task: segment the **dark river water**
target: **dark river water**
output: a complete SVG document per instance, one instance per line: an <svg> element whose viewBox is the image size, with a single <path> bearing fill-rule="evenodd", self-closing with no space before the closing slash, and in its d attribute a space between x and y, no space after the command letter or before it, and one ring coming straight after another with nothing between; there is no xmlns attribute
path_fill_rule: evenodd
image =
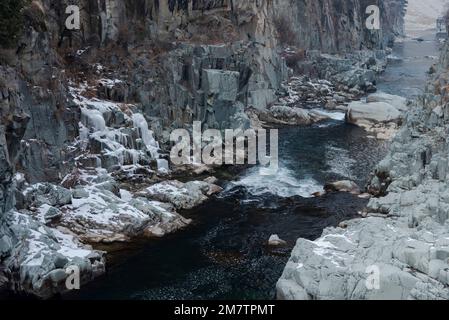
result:
<svg viewBox="0 0 449 320"><path fill-rule="evenodd" d="M336 193L314 198L309 196L314 192L321 190L325 182L332 180L351 179L363 187L370 172L378 161L385 155L388 146L384 143L368 138L363 129L333 120L309 127L289 127L279 129L279 148L280 168L275 176L260 176L257 168L251 168L243 172L237 181L226 183L224 193L200 207L181 214L194 220L193 225L186 230L159 240L138 245L132 252L116 258L104 277L65 297L69 299L275 299L275 285L282 272L297 238L315 239L321 235L323 229L355 216L366 204L366 200L344 193ZM435 62L431 56L438 55L436 43L430 40L421 42L411 41L397 44L393 55L400 59L394 59L379 83L380 90L409 97L419 94L423 88L429 66ZM274 249L267 247L267 241L271 234L277 234L289 244L285 247Z"/></svg>

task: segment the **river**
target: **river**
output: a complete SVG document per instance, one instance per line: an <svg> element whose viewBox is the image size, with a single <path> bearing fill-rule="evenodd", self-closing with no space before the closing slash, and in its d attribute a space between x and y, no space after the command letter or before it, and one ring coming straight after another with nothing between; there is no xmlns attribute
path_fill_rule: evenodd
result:
<svg viewBox="0 0 449 320"><path fill-rule="evenodd" d="M336 120L310 126L288 127L279 129L279 148L280 168L274 177L260 176L256 167L243 172L236 182L227 182L223 193L200 207L181 214L194 220L193 225L186 230L162 239L139 245L130 253L117 257L105 276L85 286L78 292L67 295L66 299L275 299L275 285L282 272L297 238L301 237L313 240L320 236L324 227L337 225L340 221L355 217L366 204L366 200L344 193L334 193L319 197L309 197L313 192L321 190L325 182L332 180L351 179L363 187L371 170L386 155L388 143L375 140L367 135L362 129ZM405 40L396 44L388 67L378 83L379 90L412 98L422 92L426 79L426 73L438 54L438 46L431 35L426 35L425 41ZM285 247L271 248L266 245L271 234L277 234L289 244Z"/></svg>

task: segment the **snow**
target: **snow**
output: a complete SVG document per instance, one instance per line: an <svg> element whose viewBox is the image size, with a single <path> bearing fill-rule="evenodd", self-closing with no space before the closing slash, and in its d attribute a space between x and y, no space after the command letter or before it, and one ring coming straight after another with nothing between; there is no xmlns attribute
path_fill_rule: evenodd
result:
<svg viewBox="0 0 449 320"><path fill-rule="evenodd" d="M120 189L120 196L122 200L129 202L133 197L132 193L126 190L122 189Z"/></svg>
<svg viewBox="0 0 449 320"><path fill-rule="evenodd" d="M336 267L341 268L346 262L350 257L350 256L343 251L340 251L339 247L328 241L328 238L338 238L354 246L354 243L349 239L348 239L346 235L334 234L330 234L325 236L314 241L308 241L315 246L313 253L325 259L336 266Z"/></svg>
<svg viewBox="0 0 449 320"><path fill-rule="evenodd" d="M37 210L37 218L40 222L45 223L45 215L51 207L51 206L47 204L42 204Z"/></svg>
<svg viewBox="0 0 449 320"><path fill-rule="evenodd" d="M40 267L44 262L45 257L59 252L70 260L74 258L85 258L93 251L78 242L73 236L56 229L47 227L36 222L36 220L29 216L15 211L12 211L10 218L12 223L11 228L15 229L17 234L27 233L27 237L23 239L21 246L26 250L25 258L23 262L21 262L21 267Z"/></svg>
<svg viewBox="0 0 449 320"><path fill-rule="evenodd" d="M92 224L99 225L110 225L112 224L121 225L119 216L125 213L127 217L132 217L143 220L149 217L134 207L129 205L127 201L121 199L112 193L100 189L95 185L93 186L88 186L84 188L89 194L89 198L75 199L72 200L72 205L68 205L68 211L64 216L64 220L68 219L69 216L77 219L82 218Z"/></svg>
<svg viewBox="0 0 449 320"><path fill-rule="evenodd" d="M147 156L148 151L152 159L157 159L158 169L160 173L167 173L170 169L167 161L159 158L159 143L155 140L153 131L150 130L148 123L143 114L139 113L132 113L131 117L122 111L122 107L126 107L130 112L133 106L120 104L109 101L84 97L83 94L87 89L92 89L85 83L77 87L70 86L70 91L74 98L74 102L80 106L82 114L81 121L79 124L80 132L80 138L83 148L87 147L90 137L101 143L102 147L102 153L113 157L117 159L119 165L131 164L138 165L139 161ZM126 124L119 128L113 128L108 126L106 122L106 115L112 112L119 112L123 114L127 123L132 122L133 129L137 130L137 135L144 145L143 150L138 150L135 142L130 134L128 125ZM100 79L99 82L107 86L112 86L123 81L116 79Z"/></svg>
<svg viewBox="0 0 449 320"><path fill-rule="evenodd" d="M123 81L118 79L100 79L98 82L104 86L109 87L107 88L112 88L117 84L123 83Z"/></svg>
<svg viewBox="0 0 449 320"><path fill-rule="evenodd" d="M168 173L169 171L169 165L167 160L163 159L158 159L157 162L158 171L161 173Z"/></svg>
<svg viewBox="0 0 449 320"><path fill-rule="evenodd" d="M146 189L149 195L159 194L161 193L165 194L180 195L186 194L189 192L188 191L185 187L180 185L178 186L172 185L174 184L166 183L162 182L151 186Z"/></svg>
<svg viewBox="0 0 449 320"><path fill-rule="evenodd" d="M91 250L84 249L80 247L75 239L73 235L66 234L56 229L52 230L61 247L57 252L68 258L72 258L79 257L83 258L91 254Z"/></svg>

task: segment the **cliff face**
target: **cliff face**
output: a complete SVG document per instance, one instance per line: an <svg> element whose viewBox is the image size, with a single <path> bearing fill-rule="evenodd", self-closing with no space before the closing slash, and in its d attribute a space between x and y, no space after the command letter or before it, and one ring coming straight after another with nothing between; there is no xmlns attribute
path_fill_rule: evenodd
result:
<svg viewBox="0 0 449 320"><path fill-rule="evenodd" d="M61 277L62 267L69 262L82 266L84 280L88 281L104 271L104 256L76 239L105 240L102 228L112 228L113 239L123 241L144 232L159 235L177 230L189 223L176 214L174 206L164 203L163 209L143 200L131 201L121 199L118 182L131 178L124 168L133 166L160 180L157 170L166 168L164 149L171 129L182 127L190 128L193 120L200 120L208 128L245 128L251 124L244 110L249 107L264 109L282 94L282 82L288 78L288 71L278 49L284 45L294 45L301 49L319 49L329 53L366 48L383 48L388 38L400 31L402 2L398 0L379 0L379 6L395 10L382 10L382 31L376 32L364 31L366 0L272 0L268 1L194 0L88 0L68 1L34 0L24 11L25 25L22 37L14 49L1 49L0 88L0 264L7 267L0 267L0 285L46 297L62 290ZM116 209L125 206L132 215L113 219L114 223L106 224L69 214L79 199L105 199ZM69 31L65 27L66 7L76 3L81 9L80 30ZM62 233L52 228L39 228L56 217L61 220ZM84 253L81 257L68 257L61 253L74 248ZM205 196L195 184L189 192L204 202ZM64 187L47 184L26 190L28 185L38 182L64 183ZM111 212L110 207L100 207L93 201L90 205L100 214ZM49 256L40 266L29 257ZM32 241L39 241L40 253L32 252Z"/></svg>
<svg viewBox="0 0 449 320"><path fill-rule="evenodd" d="M290 0L276 0L273 5L276 9L274 13L277 25L286 28L287 32L285 40L302 48L309 49L315 49L330 53L345 52L367 48L372 49L383 49L397 36L403 34L403 24L404 0L375 1L357 0L334 0L312 1L302 0L298 1ZM366 29L366 21L368 17L366 10L369 5L377 5L381 11L380 30L373 31Z"/></svg>
<svg viewBox="0 0 449 320"><path fill-rule="evenodd" d="M378 32L364 31L365 11L364 1L287 1L152 1L80 0L81 16L80 30L69 31L65 29L65 9L70 1L35 1L25 10L26 24L24 35L16 48L5 55L12 68L4 72L6 77L16 77L29 84L28 88L19 93L24 105L24 110L31 118L25 134L26 143L20 157L20 165L25 168L31 181L59 181L71 167L67 145L78 136L79 109L71 102L67 83L85 82L96 87L99 97L122 103L139 104L150 121L150 125L161 139L165 136L163 128L184 126L196 119L213 127L223 128L229 126L230 121L244 127L250 123L243 113L244 108L250 106L260 109L273 102L287 75L287 70L276 49L285 34L300 48L333 52L372 47L384 47L384 40L393 34L401 18L400 9L384 10L382 30ZM238 92L228 100L221 100L212 92L207 92L209 84L202 80L205 75L211 81L220 82L227 74L204 72L204 70L218 70L237 72L238 81L227 85L236 87L226 89ZM106 86L92 83L103 77L118 79L122 82ZM383 8L397 6L399 1L388 0L378 3ZM3 90L9 90L7 82Z"/></svg>

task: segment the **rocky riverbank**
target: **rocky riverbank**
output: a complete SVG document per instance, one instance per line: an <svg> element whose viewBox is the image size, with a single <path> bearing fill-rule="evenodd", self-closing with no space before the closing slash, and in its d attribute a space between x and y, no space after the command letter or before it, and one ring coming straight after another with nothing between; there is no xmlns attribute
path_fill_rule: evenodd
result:
<svg viewBox="0 0 449 320"><path fill-rule="evenodd" d="M368 190L377 197L371 199L362 218L349 221L336 228L326 229L321 237L315 241L299 239L281 278L277 283L278 299L449 299L448 278L448 238L447 173L448 169L447 152L447 100L449 48L445 46L442 51L436 74L431 79L426 89L426 93L414 101L406 115L403 125L393 140L387 157L379 163L368 186Z"/></svg>
<svg viewBox="0 0 449 320"><path fill-rule="evenodd" d="M334 89L330 83L319 80L319 99L329 100L329 106L350 100L372 89L377 56L366 57L366 48L384 50L391 37L399 32L402 12L401 0L381 0L382 6L396 9L384 19L385 28L377 32L359 32L356 37L349 36L364 25L365 1L347 0L344 6L334 6L330 0L293 2L273 1L155 1L81 0L81 30L67 31L64 14L68 1L35 0L22 9L24 25L14 44L3 47L0 52L0 246L0 289L46 298L65 292L66 267L78 266L83 284L105 272L106 252L95 250L99 243L130 242L136 237L159 237L186 227L191 221L182 217L178 211L195 207L220 191L213 176L204 172L205 168L191 168L188 181L177 181L179 169L168 164L169 136L172 129L190 128L194 120L201 121L204 128L247 128L254 123L250 109L266 115L269 106L277 111L276 119L291 118L288 104L296 99L290 93L303 91L302 86L316 87L314 82L300 78L285 100L287 106L273 105L290 90L284 86L289 74L284 48L291 46L328 53L346 52L356 48L365 53L354 64L351 57L335 57L316 53L305 61L290 67L308 69L312 74L319 69L318 79L332 78L333 83L349 82ZM316 121L330 114L316 112L307 116ZM305 116L299 114L295 123L303 123ZM323 11L331 19L323 24ZM311 95L298 98L311 103ZM293 30L293 37L281 37ZM309 28L318 24L320 32ZM316 69L321 63L328 67ZM291 19L291 9L297 14Z"/></svg>

